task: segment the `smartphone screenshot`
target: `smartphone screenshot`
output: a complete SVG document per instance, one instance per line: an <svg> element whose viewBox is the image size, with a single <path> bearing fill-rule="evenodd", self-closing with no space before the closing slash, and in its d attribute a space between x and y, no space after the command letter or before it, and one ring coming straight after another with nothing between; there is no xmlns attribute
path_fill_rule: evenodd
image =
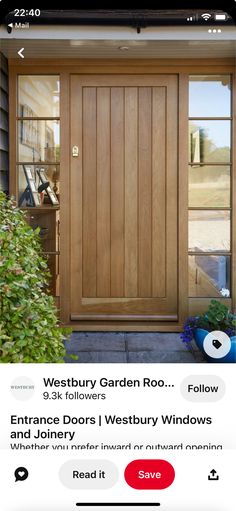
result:
<svg viewBox="0 0 236 511"><path fill-rule="evenodd" d="M0 0L0 376L1 422L0 449L1 511L156 511L235 511L235 446L236 280L236 1L168 3L147 8L105 7L101 4L56 5Z"/></svg>

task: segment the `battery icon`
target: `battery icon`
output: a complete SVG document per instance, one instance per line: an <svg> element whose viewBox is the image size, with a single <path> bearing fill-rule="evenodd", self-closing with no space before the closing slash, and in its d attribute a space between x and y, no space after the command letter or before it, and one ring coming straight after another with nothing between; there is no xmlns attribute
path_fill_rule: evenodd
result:
<svg viewBox="0 0 236 511"><path fill-rule="evenodd" d="M215 18L216 21L226 21L227 19L227 15L225 14L215 14L214 18Z"/></svg>

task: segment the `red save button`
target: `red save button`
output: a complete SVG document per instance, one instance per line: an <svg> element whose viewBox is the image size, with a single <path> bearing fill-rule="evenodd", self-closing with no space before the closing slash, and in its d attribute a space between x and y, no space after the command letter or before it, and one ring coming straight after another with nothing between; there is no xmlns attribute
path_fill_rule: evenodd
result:
<svg viewBox="0 0 236 511"><path fill-rule="evenodd" d="M173 483L175 476L175 472L173 466L168 462L164 460L158 459L143 459L139 460L135 460L128 464L125 470L124 476L126 481L128 485L135 489L147 490L164 489L168 487Z"/></svg>

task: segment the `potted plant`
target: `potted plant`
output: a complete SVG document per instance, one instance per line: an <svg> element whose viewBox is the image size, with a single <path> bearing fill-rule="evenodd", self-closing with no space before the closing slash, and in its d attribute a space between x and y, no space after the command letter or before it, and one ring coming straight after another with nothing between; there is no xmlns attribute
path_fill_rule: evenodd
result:
<svg viewBox="0 0 236 511"><path fill-rule="evenodd" d="M62 330L59 325L53 297L48 294L48 280L50 276L47 265L47 261L43 255L40 240L39 229L33 230L26 222L24 212L17 208L13 200L7 198L4 193L0 191L0 363L12 363L63 362L66 352L63 341L69 333Z"/></svg>
<svg viewBox="0 0 236 511"><path fill-rule="evenodd" d="M209 362L236 362L236 315L231 312L228 307L217 300L212 299L208 309L205 313L198 316L192 317L188 317L184 325L184 328L181 337L182 341L188 349L191 349L191 341L194 339L198 347L205 355ZM215 331L221 331L227 334L231 342L231 348L227 355L217 359L206 354L203 348L204 340L208 333Z"/></svg>

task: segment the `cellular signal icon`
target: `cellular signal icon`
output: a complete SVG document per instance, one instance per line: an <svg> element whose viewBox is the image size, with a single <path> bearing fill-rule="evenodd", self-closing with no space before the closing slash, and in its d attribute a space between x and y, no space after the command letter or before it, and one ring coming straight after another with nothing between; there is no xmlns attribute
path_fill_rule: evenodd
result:
<svg viewBox="0 0 236 511"><path fill-rule="evenodd" d="M202 18L206 21L207 21L211 18L211 14L207 13L203 13L201 16L201 18Z"/></svg>

